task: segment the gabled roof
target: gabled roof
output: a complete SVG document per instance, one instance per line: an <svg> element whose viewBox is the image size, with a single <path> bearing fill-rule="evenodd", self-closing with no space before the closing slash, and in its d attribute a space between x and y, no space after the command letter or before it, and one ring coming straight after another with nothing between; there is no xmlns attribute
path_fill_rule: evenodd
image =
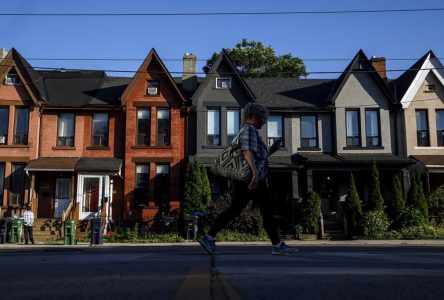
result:
<svg viewBox="0 0 444 300"><path fill-rule="evenodd" d="M329 101L332 103L334 103L342 89L344 85L347 81L350 76L354 73L364 72L370 75L390 102L393 103L393 97L383 79L379 75L367 57L361 49L357 53L343 72L337 80L335 85L331 91L331 95Z"/></svg>
<svg viewBox="0 0 444 300"><path fill-rule="evenodd" d="M0 80L1 82L11 69L14 68L21 79L24 87L28 92L35 105L39 105L44 99L43 97L44 87L41 76L33 68L21 55L14 47L8 53L4 59L0 61Z"/></svg>
<svg viewBox="0 0 444 300"><path fill-rule="evenodd" d="M151 63L154 60L158 62L162 70L170 82L173 88L178 95L183 105L185 105L187 101L178 87L175 82L173 78L162 61L157 53L153 47L139 68L137 72L132 78L123 93L121 99L122 105L126 105L128 96L132 90L139 77L143 76L143 72L145 74L148 67Z"/></svg>
<svg viewBox="0 0 444 300"><path fill-rule="evenodd" d="M256 101L266 106L270 109L320 109L328 107L328 97L335 81L331 79L309 79L287 78L247 78L245 81L251 89L256 97Z"/></svg>
<svg viewBox="0 0 444 300"><path fill-rule="evenodd" d="M192 99L198 98L203 92L207 85L206 82L213 80L213 77L208 75L214 75L219 74L218 69L222 62L226 63L230 71L228 75L231 75L238 80L243 89L249 97L251 101L255 102L255 96L250 88L243 78L240 75L237 69L233 63L224 49L222 49L221 53L217 58L212 67L208 73L203 83L199 85L199 86L195 93L193 94Z"/></svg>
<svg viewBox="0 0 444 300"><path fill-rule="evenodd" d="M432 51L429 51L416 62L405 72L399 77L390 83L391 86L396 99L402 104L403 108L407 108L417 93L428 74L432 71L444 87L444 73L443 66L441 63Z"/></svg>
<svg viewBox="0 0 444 300"><path fill-rule="evenodd" d="M46 107L66 107L77 108L109 106L120 106L120 97L129 82L130 78L107 77L104 71L41 71L39 72L44 79L46 103Z"/></svg>

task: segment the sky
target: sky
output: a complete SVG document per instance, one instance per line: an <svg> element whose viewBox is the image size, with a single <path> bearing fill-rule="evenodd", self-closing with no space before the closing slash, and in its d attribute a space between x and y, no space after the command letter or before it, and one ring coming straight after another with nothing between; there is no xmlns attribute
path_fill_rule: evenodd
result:
<svg viewBox="0 0 444 300"><path fill-rule="evenodd" d="M241 15L201 16L0 16L0 48L15 48L35 67L136 71L151 48L155 49L173 76L179 76L182 69L182 58L184 53L195 53L198 59L197 71L202 73L202 67L213 52L233 47L244 38L262 42L273 47L278 55L289 53L304 60L310 78L335 78L339 76L336 72L342 72L353 57L361 48L367 56L387 57L387 70L407 69L428 51L433 50L436 56L444 62L444 43L442 30L444 17L444 10L423 12L340 14ZM367 0L306 0L226 0L222 1L204 0L126 0L78 0L74 1L56 0L3 0L0 9L0 14L21 13L186 13L209 12L263 12L373 10L429 8L444 8L444 2L437 0ZM107 72L112 76L131 76L131 73ZM388 72L388 78L396 78L400 72ZM332 72L323 75L317 72Z"/></svg>

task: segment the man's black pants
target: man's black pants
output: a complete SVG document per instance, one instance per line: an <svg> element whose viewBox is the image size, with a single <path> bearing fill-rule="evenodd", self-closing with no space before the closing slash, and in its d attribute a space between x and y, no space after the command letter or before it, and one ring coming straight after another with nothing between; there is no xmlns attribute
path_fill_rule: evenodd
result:
<svg viewBox="0 0 444 300"><path fill-rule="evenodd" d="M24 231L25 243L28 244L28 240L30 240L32 244L34 244L33 235L33 226L29 226L25 225L24 227Z"/></svg>

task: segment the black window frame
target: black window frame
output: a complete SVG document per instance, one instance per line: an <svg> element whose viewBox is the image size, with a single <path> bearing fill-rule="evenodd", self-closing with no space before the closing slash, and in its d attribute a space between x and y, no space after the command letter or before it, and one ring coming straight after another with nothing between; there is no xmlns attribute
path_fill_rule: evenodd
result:
<svg viewBox="0 0 444 300"><path fill-rule="evenodd" d="M301 149L315 149L319 148L319 138L318 125L317 127L318 121L318 116L315 114L304 114L300 116L300 135L301 145ZM304 118L305 117L312 117L314 118L315 136L316 137L306 137L308 138L303 137L302 126L302 118ZM310 141L313 141L311 140L315 140L315 146L310 146ZM305 144L304 141L308 141Z"/></svg>
<svg viewBox="0 0 444 300"><path fill-rule="evenodd" d="M426 109L416 109L415 112L415 119L417 142L417 146L420 147L429 147L430 145L430 130L429 125L428 110ZM418 130L418 113L425 113L425 118L426 130L420 129L422 130Z"/></svg>
<svg viewBox="0 0 444 300"><path fill-rule="evenodd" d="M26 176L24 168L25 168L26 164L22 163L12 163L11 166L10 185L9 190L8 205L12 207L23 206L24 202L25 190L26 180ZM16 180L20 180L22 182L16 182ZM21 178L17 178L18 175ZM17 169L21 168L21 170Z"/></svg>
<svg viewBox="0 0 444 300"><path fill-rule="evenodd" d="M6 125L5 130L5 132L0 132L0 138L1 136L3 140L4 138L4 142L1 142L0 145L7 145L8 143L8 139L9 121L9 110L10 110L9 106L0 106L0 110L5 110L6 112L6 113L5 117L0 118L0 122L4 122L5 123L2 123Z"/></svg>
<svg viewBox="0 0 444 300"><path fill-rule="evenodd" d="M346 146L350 148L361 147L362 143L361 142L361 122L360 109L358 108L347 108L345 111L345 126L346 142ZM355 112L357 115L357 120L358 134L357 136L348 134L347 125L347 112ZM358 143L355 142L357 141Z"/></svg>
<svg viewBox="0 0 444 300"><path fill-rule="evenodd" d="M58 114L57 131L57 139L56 143L57 147L74 147L75 141L76 118L76 113L74 112L62 112ZM72 115L73 127L72 132L72 136L60 136L60 132L59 131L60 127L60 123L62 119L61 115Z"/></svg>
<svg viewBox="0 0 444 300"><path fill-rule="evenodd" d="M380 110L376 108L368 108L366 109L365 110L365 125L366 143L366 147L381 147L382 145L381 131L381 127ZM378 131L378 135L376 136L369 136L367 131L368 127L367 120L367 112L376 112ZM374 141L374 139L377 139L377 144L375 145L369 142Z"/></svg>
<svg viewBox="0 0 444 300"><path fill-rule="evenodd" d="M267 145L270 147L276 140L280 138L284 138L285 134L285 128L284 123L285 123L284 119L284 115L280 114L269 114L267 120ZM269 127L268 123L271 117L280 117L281 119L280 121L281 125L282 133L280 137L279 136L275 137L269 137L268 132ZM285 147L284 142L282 142L282 147Z"/></svg>
<svg viewBox="0 0 444 300"><path fill-rule="evenodd" d="M170 193L171 187L170 189L171 179L171 167L169 163L155 163L155 170L154 191L154 195L155 205L159 207L167 208L169 205L170 197ZM167 166L168 173L157 173L157 166Z"/></svg>
<svg viewBox="0 0 444 300"><path fill-rule="evenodd" d="M134 187L134 205L139 207L144 206L149 206L150 184L149 185L150 171L150 163L139 163L135 165L135 176ZM147 172L142 172L138 173L138 167L147 167Z"/></svg>
<svg viewBox="0 0 444 300"><path fill-rule="evenodd" d="M221 121L222 112L221 107L207 107L206 112L206 145L211 146L220 146L222 142L221 130L222 120ZM219 116L219 130L218 135L214 134L211 135L208 133L209 129L208 122L209 120L208 115L210 111L217 111ZM217 138L218 136L219 141L218 143L214 143L215 138Z"/></svg>
<svg viewBox="0 0 444 300"><path fill-rule="evenodd" d="M5 180L6 164L4 163L0 163L0 205L4 204L3 203L3 199L5 184Z"/></svg>
<svg viewBox="0 0 444 300"><path fill-rule="evenodd" d="M141 146L150 146L151 138L151 109L149 108L138 108L136 111L136 145ZM147 120L145 119L139 119L139 112L141 111L147 111L148 113L148 123L145 132L140 132L141 128L140 120Z"/></svg>
<svg viewBox="0 0 444 300"><path fill-rule="evenodd" d="M14 118L14 129L13 138L14 136L13 144L16 145L28 145L29 125L30 114L30 110L29 107L15 107ZM18 117L19 117L18 113L23 110L27 111L26 115L27 119L26 120L27 124L26 129L26 133L17 133Z"/></svg>
<svg viewBox="0 0 444 300"><path fill-rule="evenodd" d="M241 112L240 108L231 108L231 107L226 109L226 121L227 119L226 126L226 142L228 146L238 134L241 127ZM233 134L228 134L228 123L229 125L228 118L228 113L230 112L234 112L234 111L238 113L238 131Z"/></svg>
<svg viewBox="0 0 444 300"><path fill-rule="evenodd" d="M105 147L103 148L109 147L109 113L105 112L96 112L92 114L92 129L91 134L92 138L91 142L93 147ZM94 125L95 116L101 114L108 116L107 117L107 123L106 130L107 128L106 136L104 135L99 135L95 134L95 127L94 129L95 123ZM98 143L95 142L98 141Z"/></svg>
<svg viewBox="0 0 444 300"><path fill-rule="evenodd" d="M442 113L443 117L443 121L444 119L444 109L436 109L435 112L436 127L437 139L437 144L439 147L443 147L444 145L444 128L440 130L438 130L438 126L437 119L438 121L437 115L438 113Z"/></svg>
<svg viewBox="0 0 444 300"><path fill-rule="evenodd" d="M156 115L156 146L171 146L171 109L169 108L157 108ZM159 118L159 112L161 112L162 111L167 111L168 113L167 131L166 133L162 132L160 132L161 124L160 125L160 120L164 120Z"/></svg>

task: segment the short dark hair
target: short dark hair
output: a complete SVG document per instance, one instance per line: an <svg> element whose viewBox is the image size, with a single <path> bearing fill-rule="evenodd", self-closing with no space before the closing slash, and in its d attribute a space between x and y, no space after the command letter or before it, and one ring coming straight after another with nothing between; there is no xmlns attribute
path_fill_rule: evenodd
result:
<svg viewBox="0 0 444 300"><path fill-rule="evenodd" d="M263 117L266 114L268 114L268 112L267 108L263 105L259 103L253 103L251 102L247 104L244 109L244 119L246 120L250 119L254 117L259 118Z"/></svg>

